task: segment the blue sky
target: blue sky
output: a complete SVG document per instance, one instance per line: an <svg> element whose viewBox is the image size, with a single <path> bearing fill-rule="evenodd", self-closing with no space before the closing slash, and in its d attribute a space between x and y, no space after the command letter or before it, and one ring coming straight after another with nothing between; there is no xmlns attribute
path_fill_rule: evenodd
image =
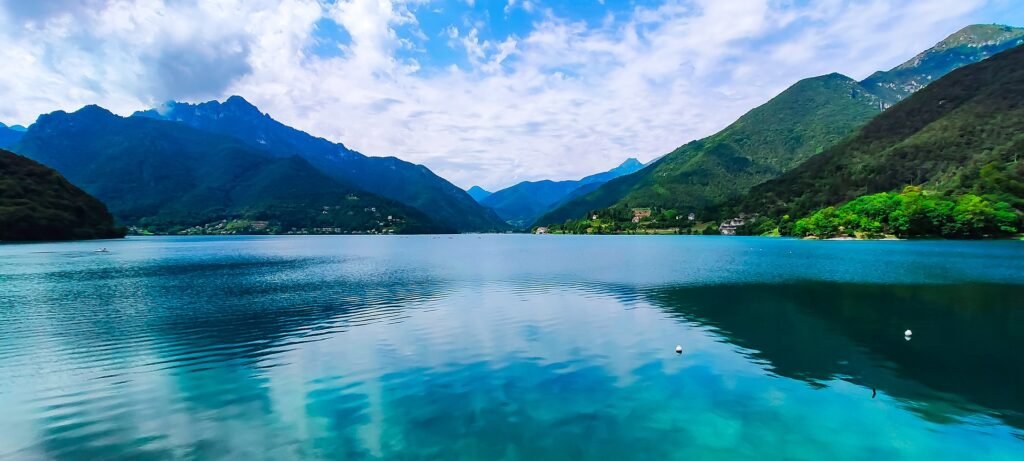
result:
<svg viewBox="0 0 1024 461"><path fill-rule="evenodd" d="M523 180L577 178L613 167L631 155L647 161L687 142L715 132L800 79L837 71L858 79L898 64L972 22L1024 25L1024 11L1018 0L307 0L0 0L0 58L7 66L0 78L0 122L28 124L42 113L97 103L123 115L170 100L202 101L240 94L283 122L373 155L393 155L425 165L462 187L478 184L493 190Z"/></svg>

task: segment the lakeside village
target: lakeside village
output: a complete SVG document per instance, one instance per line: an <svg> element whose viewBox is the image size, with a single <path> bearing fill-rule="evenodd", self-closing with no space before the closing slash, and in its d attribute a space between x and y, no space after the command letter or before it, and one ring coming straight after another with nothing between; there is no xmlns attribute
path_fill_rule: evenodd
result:
<svg viewBox="0 0 1024 461"><path fill-rule="evenodd" d="M537 229L537 233L612 234L751 235L772 236L786 235L808 239L879 239L924 238L977 239L1004 238L1023 239L1021 216L1007 201L995 200L972 194L952 196L925 190L918 186L907 186L900 192L885 192L862 196L836 207L824 207L796 221L786 214L775 220L769 217L743 214L720 223L702 222L692 213L684 217L674 211L645 208L613 209L591 214L588 219L567 222L563 225Z"/></svg>
<svg viewBox="0 0 1024 461"><path fill-rule="evenodd" d="M633 208L629 209L607 209L591 214L590 219L583 219L575 221L569 221L564 224L536 228L533 233L540 234L626 234L653 235L657 234L678 235L737 235L738 230L743 233L742 229L753 225L757 220L758 216L742 214L737 217L718 223L711 221L700 221L695 213L682 214L674 210L665 210L653 208Z"/></svg>
<svg viewBox="0 0 1024 461"><path fill-rule="evenodd" d="M404 223L404 219L390 215L383 215L374 207L365 207L362 212L373 215L360 228L340 227L329 225L303 227L289 226L277 220L267 219L248 219L244 218L226 219L189 227L181 226L173 226L165 228L161 226L129 226L127 235L388 235L397 233L397 229ZM320 214L326 216L331 211L331 207L324 206ZM351 216L353 212L348 210L347 215Z"/></svg>

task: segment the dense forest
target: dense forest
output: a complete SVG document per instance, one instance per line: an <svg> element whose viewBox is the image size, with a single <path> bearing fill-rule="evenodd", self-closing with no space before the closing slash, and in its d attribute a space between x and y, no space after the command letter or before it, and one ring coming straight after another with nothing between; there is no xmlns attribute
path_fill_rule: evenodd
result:
<svg viewBox="0 0 1024 461"><path fill-rule="evenodd" d="M832 238L837 237L872 238L895 237L987 238L1013 235L1020 230L1020 216L1007 202L995 202L973 194L950 196L925 191L918 187L908 187L899 193L887 192L863 196L837 207L826 207L804 218L793 221L786 216L777 220L769 218L756 221L741 233L766 234L778 233L802 237Z"/></svg>
<svg viewBox="0 0 1024 461"><path fill-rule="evenodd" d="M57 172L29 159L4 150L0 150L0 240L68 240L124 237L125 230L114 225L113 217L101 202L70 183Z"/></svg>

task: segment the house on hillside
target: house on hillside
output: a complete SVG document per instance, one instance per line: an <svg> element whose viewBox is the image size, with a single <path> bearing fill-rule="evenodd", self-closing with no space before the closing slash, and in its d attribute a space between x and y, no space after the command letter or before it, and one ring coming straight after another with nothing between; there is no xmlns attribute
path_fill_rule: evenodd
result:
<svg viewBox="0 0 1024 461"><path fill-rule="evenodd" d="M639 223L642 219L651 217L652 213L650 208L633 208L632 210L633 214L632 223Z"/></svg>
<svg viewBox="0 0 1024 461"><path fill-rule="evenodd" d="M535 230L535 234L541 235L542 234L547 234L550 232L549 231L548 227L539 227Z"/></svg>
<svg viewBox="0 0 1024 461"><path fill-rule="evenodd" d="M719 226L720 235L736 235L736 229L750 222L753 222L756 218L752 216L750 217L742 214L738 217L723 221Z"/></svg>

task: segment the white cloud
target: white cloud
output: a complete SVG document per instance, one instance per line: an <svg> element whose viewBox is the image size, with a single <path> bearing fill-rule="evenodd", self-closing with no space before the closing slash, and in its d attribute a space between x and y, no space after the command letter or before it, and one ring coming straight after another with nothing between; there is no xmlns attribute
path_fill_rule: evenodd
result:
<svg viewBox="0 0 1024 461"><path fill-rule="evenodd" d="M64 0L32 8L17 0L0 0L0 58L7 68L0 76L0 121L27 123L40 113L97 103L123 114L168 99L201 100L241 94L278 119L372 155L393 155L426 165L462 186L478 183L492 189L525 179L577 177L614 166L629 154L650 160L688 141L712 133L800 78L836 71L861 78L878 69L892 67L977 17L985 0L824 0L805 7L783 0L673 0L610 15L598 26L562 17L526 1L510 2L506 6L533 10L536 21L529 32L495 39L483 39L484 22L473 20L429 38L419 30L417 12L436 9L426 1L352 0L325 2L314 0ZM449 41L467 54L466 65L426 69L404 52L427 40ZM325 17L342 26L351 38L339 56L323 58L309 53L315 22Z"/></svg>
<svg viewBox="0 0 1024 461"><path fill-rule="evenodd" d="M534 3L529 0L508 0L504 8L504 13L508 14L515 8L521 8L527 12L531 12L535 11L535 7Z"/></svg>

